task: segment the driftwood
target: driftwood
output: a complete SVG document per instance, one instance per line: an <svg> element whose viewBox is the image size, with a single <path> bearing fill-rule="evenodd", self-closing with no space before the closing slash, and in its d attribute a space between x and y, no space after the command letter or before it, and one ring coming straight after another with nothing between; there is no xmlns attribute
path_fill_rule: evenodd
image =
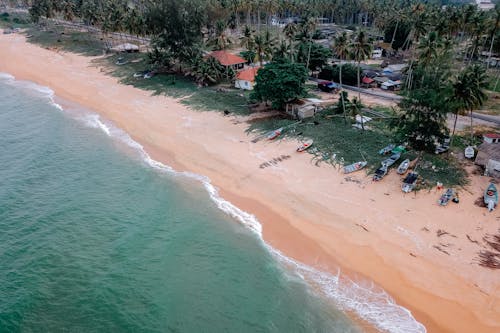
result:
<svg viewBox="0 0 500 333"><path fill-rule="evenodd" d="M436 245L432 246L441 252L446 253L444 254L451 255L445 250L444 250L440 247Z"/></svg>
<svg viewBox="0 0 500 333"><path fill-rule="evenodd" d="M473 240L468 234L466 236L469 241L471 242L479 245L479 242L477 240Z"/></svg>
<svg viewBox="0 0 500 333"><path fill-rule="evenodd" d="M444 235L449 234L447 231L439 229L437 232L436 231L438 237L440 237Z"/></svg>
<svg viewBox="0 0 500 333"><path fill-rule="evenodd" d="M500 254L489 251L481 251L479 254L479 265L485 267L493 269L500 269Z"/></svg>
<svg viewBox="0 0 500 333"><path fill-rule="evenodd" d="M498 235L486 235L483 239L489 246L495 250L500 253L500 234L496 234Z"/></svg>
<svg viewBox="0 0 500 333"><path fill-rule="evenodd" d="M369 230L364 226L360 224L356 223L356 225L360 227L367 232L369 232Z"/></svg>

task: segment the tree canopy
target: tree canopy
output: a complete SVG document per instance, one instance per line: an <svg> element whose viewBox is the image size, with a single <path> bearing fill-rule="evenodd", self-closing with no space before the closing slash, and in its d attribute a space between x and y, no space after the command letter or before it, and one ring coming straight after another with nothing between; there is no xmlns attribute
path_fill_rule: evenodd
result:
<svg viewBox="0 0 500 333"><path fill-rule="evenodd" d="M258 101L271 102L274 109L282 109L286 103L297 98L305 96L305 84L307 77L307 72L304 65L300 64L283 61L269 64L259 70L256 79L256 84L250 98Z"/></svg>

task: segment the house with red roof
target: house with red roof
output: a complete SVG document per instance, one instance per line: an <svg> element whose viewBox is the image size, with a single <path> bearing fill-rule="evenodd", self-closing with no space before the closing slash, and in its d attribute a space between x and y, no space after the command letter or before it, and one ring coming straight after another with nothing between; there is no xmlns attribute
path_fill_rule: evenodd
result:
<svg viewBox="0 0 500 333"><path fill-rule="evenodd" d="M259 67L251 67L241 71L236 74L235 87L240 89L247 90L253 90L254 85L258 70L261 68Z"/></svg>
<svg viewBox="0 0 500 333"><path fill-rule="evenodd" d="M488 133L483 135L483 141L486 143L491 143L489 144L496 143L500 143L500 134L494 133Z"/></svg>
<svg viewBox="0 0 500 333"><path fill-rule="evenodd" d="M236 71L243 69L245 64L247 61L241 57L225 51L221 50L222 51L214 51L212 52L207 56L215 58L219 63L227 68L231 68Z"/></svg>

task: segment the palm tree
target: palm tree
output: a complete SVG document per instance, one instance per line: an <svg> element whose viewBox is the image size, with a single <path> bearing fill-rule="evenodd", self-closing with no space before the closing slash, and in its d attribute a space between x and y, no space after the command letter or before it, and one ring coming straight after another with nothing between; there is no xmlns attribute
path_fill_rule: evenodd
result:
<svg viewBox="0 0 500 333"><path fill-rule="evenodd" d="M243 37L241 37L241 40L240 45L248 50L252 50L255 46L255 42L253 33L249 26L247 25L246 24L243 30Z"/></svg>
<svg viewBox="0 0 500 333"><path fill-rule="evenodd" d="M352 116L356 119L357 116L359 115L361 119L361 124L362 130L364 133L364 119L362 110L363 106L360 99L355 97L350 101L350 103L348 104Z"/></svg>
<svg viewBox="0 0 500 333"><path fill-rule="evenodd" d="M271 56L273 51L272 48L273 40L271 36L269 31L266 31L266 32L256 35L254 39L255 44L255 48L258 60L260 65L262 65L264 57L266 57Z"/></svg>
<svg viewBox="0 0 500 333"><path fill-rule="evenodd" d="M341 35L337 36L334 40L333 51L340 60L339 73L339 77L341 93L341 98L343 99L344 95L342 93L343 89L342 80L342 76L343 60L347 59L349 49L348 42L347 33L343 32ZM343 100L342 100L343 112L344 118L345 123L347 123L345 104Z"/></svg>
<svg viewBox="0 0 500 333"><path fill-rule="evenodd" d="M369 57L372 51L372 47L368 40L367 36L363 30L360 30L356 36L354 40L350 45L350 57L358 63L357 74L358 95L358 99L361 100L360 93L360 63Z"/></svg>
<svg viewBox="0 0 500 333"><path fill-rule="evenodd" d="M471 129L471 145L473 132L472 125L472 111L483 104L487 97L484 91L488 85L488 79L484 68L479 65L473 65L466 68L461 72L458 75L453 85L453 97L457 104L455 110L455 119L452 134L452 140L453 140L455 133L458 114L461 111L470 111Z"/></svg>
<svg viewBox="0 0 500 333"><path fill-rule="evenodd" d="M216 21L215 34L213 38L209 41L209 45L213 46L216 50L225 50L232 42L226 33L227 26L225 21L220 20Z"/></svg>
<svg viewBox="0 0 500 333"><path fill-rule="evenodd" d="M291 22L292 23L289 23L284 27L283 32L289 41L290 57L290 59L293 63L294 59L294 42L298 29L297 25L295 23Z"/></svg>

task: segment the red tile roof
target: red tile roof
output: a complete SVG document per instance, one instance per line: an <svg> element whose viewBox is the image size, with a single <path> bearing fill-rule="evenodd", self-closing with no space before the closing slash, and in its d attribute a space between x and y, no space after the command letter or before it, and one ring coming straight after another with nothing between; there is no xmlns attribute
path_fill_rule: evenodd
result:
<svg viewBox="0 0 500 333"><path fill-rule="evenodd" d="M223 66L227 66L239 64L246 63L247 61L241 57L238 56L227 52L225 51L212 51L209 56L213 57L219 61Z"/></svg>
<svg viewBox="0 0 500 333"><path fill-rule="evenodd" d="M363 77L362 82L362 83L366 84L370 84L374 82L374 80L368 77Z"/></svg>
<svg viewBox="0 0 500 333"><path fill-rule="evenodd" d="M260 67L253 67L244 70L237 73L236 78L240 80L243 80L253 82L255 81L255 77Z"/></svg>
<svg viewBox="0 0 500 333"><path fill-rule="evenodd" d="M486 137L492 139L500 139L500 134L492 133L488 133L483 135Z"/></svg>

